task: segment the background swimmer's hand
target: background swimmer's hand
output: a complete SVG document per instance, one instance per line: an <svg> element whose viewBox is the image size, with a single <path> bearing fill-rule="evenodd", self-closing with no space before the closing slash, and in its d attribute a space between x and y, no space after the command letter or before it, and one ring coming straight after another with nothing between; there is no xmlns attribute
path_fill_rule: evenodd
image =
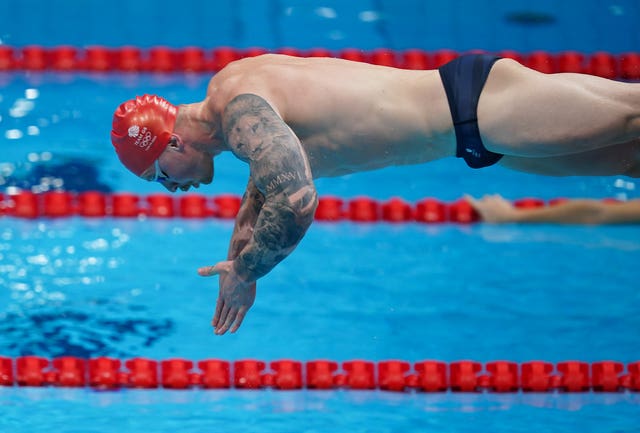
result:
<svg viewBox="0 0 640 433"><path fill-rule="evenodd" d="M493 223L498 223L513 222L517 220L517 208L509 201L497 194L493 195L486 195L481 199L476 199L468 194L464 196L465 200L468 201L479 214L482 221Z"/></svg>
<svg viewBox="0 0 640 433"><path fill-rule="evenodd" d="M214 316L212 322L215 334L222 335L229 330L233 333L240 327L247 312L254 302L256 294L256 282L246 282L237 274L233 265L234 261L222 261L213 266L207 266L197 269L200 276L210 276L219 275L219 293Z"/></svg>

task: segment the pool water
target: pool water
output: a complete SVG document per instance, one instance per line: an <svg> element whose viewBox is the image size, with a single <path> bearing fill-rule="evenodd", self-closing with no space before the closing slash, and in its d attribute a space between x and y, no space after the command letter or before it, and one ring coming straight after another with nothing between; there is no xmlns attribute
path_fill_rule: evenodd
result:
<svg viewBox="0 0 640 433"><path fill-rule="evenodd" d="M484 361L506 359L521 362L539 358L553 362L571 359L594 361L609 359L629 362L640 359L640 319L637 313L640 301L634 272L615 272L619 269L632 269L640 249L636 227L472 226L405 224L316 223L293 255L259 283L257 300L237 335L213 336L210 323L217 293L217 279L197 276L197 267L214 263L224 257L232 223L218 220L185 220L71 219L28 221L5 218L1 229L2 311L0 346L5 356L36 354L53 358L61 355L200 359L211 357L233 360L248 358L267 359L405 359L411 361L432 358L450 361L469 358Z"/></svg>
<svg viewBox="0 0 640 433"><path fill-rule="evenodd" d="M259 284L257 301L237 335L213 336L209 323L215 302L216 280L199 277L194 270L223 256L232 226L228 220L98 219L75 218L31 221L4 217L0 237L1 296L0 351L5 357L34 354L51 358L67 354L82 357L110 356L122 359L140 356L158 360L173 358L263 359L404 360L413 362L425 359L489 361L503 359L519 362L540 359L552 362L574 359L590 362L611 359L627 363L640 359L637 276L617 269L632 269L640 249L636 226L589 227L390 224L316 223L295 253ZM197 432L212 429L235 431L360 431L367 432L478 431L637 431L640 397L637 393L601 393L487 394L360 391L123 390L106 392L86 389L0 387L3 432L62 431L172 431Z"/></svg>
<svg viewBox="0 0 640 433"><path fill-rule="evenodd" d="M2 390L0 397L3 409L3 431L40 433L54 430L67 432L140 431L168 432L180 431L193 432L225 430L231 432L348 432L474 432L481 431L504 432L526 432L542 430L550 432L580 431L585 433L616 432L637 432L638 395L552 394L503 395L449 394L403 394L376 392L312 391L152 391L134 390L103 393L70 389L33 389Z"/></svg>
<svg viewBox="0 0 640 433"><path fill-rule="evenodd" d="M2 216L0 220L0 355L14 357L25 355L168 359L260 359L405 360L413 363L424 359L526 362L539 359L555 363L566 360L632 362L640 359L640 297L637 268L640 246L638 226L593 227L460 225L322 223L315 223L295 253L259 284L257 300L237 335L214 336L210 324L216 300L217 280L198 277L196 268L224 259L233 224L226 220L78 218L24 220ZM0 432L205 431L306 432L540 431L639 432L640 396L636 393L473 394L360 391L121 390L106 392L82 389L0 387ZM0 75L0 193L9 194L21 189L150 193L162 192L160 185L141 182L121 167L109 143L110 118L117 104L139 93L158 93L179 104L202 99L209 77L205 75L110 75L13 73ZM315 182L320 195L365 196L381 201L397 195L412 203L429 196L449 203L467 193L478 196L498 192L509 198L605 197L638 198L637 181L623 177L545 178L514 172L498 167L470 171L460 160L449 159L418 166L398 167ZM398 49L415 45L415 37L398 29L426 28L422 48L503 48L504 15L526 9L527 4L501 5L496 32L460 32L476 14L456 12L478 2L458 2L456 7L439 6L448 17L463 17L453 27L437 17L430 3L416 11L403 3L404 13L364 24L363 48L394 41ZM565 5L553 24L511 29L516 49L569 49L579 47L635 49L638 39L626 31L572 32L564 29L570 22L583 27L596 21L578 18L587 9L623 30L639 10L633 2L593 2ZM272 46L292 41L290 21L318 20L318 12L305 5L272 29L236 34L226 20L219 18L226 41L252 44L269 32ZM227 155L218 158L215 183L198 191L209 196L243 192L248 169ZM347 47L353 39L328 41L329 30L316 40L311 37L304 43ZM366 4L376 10L392 10L386 1ZM117 45L121 40L112 37L91 41ZM48 40L64 40L65 25ZM280 2L259 2L263 11ZM458 39L444 41L445 29ZM352 16L334 4L340 16ZM224 7L237 12L234 1ZM240 21L253 22L248 12ZM539 13L554 8L542 4ZM598 21L597 29L610 28Z"/></svg>

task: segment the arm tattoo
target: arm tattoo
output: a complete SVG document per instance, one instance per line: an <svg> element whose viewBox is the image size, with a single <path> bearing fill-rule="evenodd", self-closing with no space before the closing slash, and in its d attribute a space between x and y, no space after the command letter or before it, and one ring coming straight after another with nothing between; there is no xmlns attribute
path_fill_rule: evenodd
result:
<svg viewBox="0 0 640 433"><path fill-rule="evenodd" d="M317 195L306 155L296 136L265 100L256 95L244 94L236 97L227 105L223 117L223 129L229 148L241 159L249 162L252 182L255 186L255 191L262 199L248 200L257 204L252 236L247 240L239 236L236 244L230 247L236 254L235 260L237 272L249 280L256 280L267 273L294 250L311 224L317 203ZM236 225L242 224L237 220Z"/></svg>
<svg viewBox="0 0 640 433"><path fill-rule="evenodd" d="M257 190L252 180L250 179L245 192L243 196L240 208L236 217L233 233L231 239L227 259L231 260L235 259L251 238L253 233L255 224L264 202L264 195Z"/></svg>

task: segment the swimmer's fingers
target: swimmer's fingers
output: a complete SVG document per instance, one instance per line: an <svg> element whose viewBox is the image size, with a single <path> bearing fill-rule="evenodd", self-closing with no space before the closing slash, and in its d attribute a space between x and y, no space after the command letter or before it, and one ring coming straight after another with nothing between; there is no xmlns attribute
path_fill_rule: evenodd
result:
<svg viewBox="0 0 640 433"><path fill-rule="evenodd" d="M242 307L238 310L238 312L236 316L235 322L233 326L230 331L231 333L235 333L239 328L241 325L248 310L246 308Z"/></svg>
<svg viewBox="0 0 640 433"><path fill-rule="evenodd" d="M222 325L217 327L215 333L218 335L222 335L226 333L230 328L230 333L235 333L241 325L247 311L247 309L243 307L238 308L229 309L225 319L222 323Z"/></svg>
<svg viewBox="0 0 640 433"><path fill-rule="evenodd" d="M235 313L230 315L231 310L225 302L224 305L221 309L221 312L216 323L214 331L216 335L223 335L227 331L228 327L226 324L229 319L235 317ZM215 322L215 317L214 320Z"/></svg>
<svg viewBox="0 0 640 433"><path fill-rule="evenodd" d="M214 316L212 320L212 325L215 329L220 321L220 315L221 315L224 303L221 296L219 296L217 300L216 305Z"/></svg>

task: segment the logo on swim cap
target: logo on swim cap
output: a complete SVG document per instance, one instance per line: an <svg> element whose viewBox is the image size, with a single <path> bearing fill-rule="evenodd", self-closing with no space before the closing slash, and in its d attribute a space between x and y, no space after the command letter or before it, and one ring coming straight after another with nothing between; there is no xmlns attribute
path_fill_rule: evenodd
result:
<svg viewBox="0 0 640 433"><path fill-rule="evenodd" d="M112 143L120 160L130 171L139 176L149 168L165 149L169 142L173 131L177 114L177 107L157 95L144 95L128 101L119 106L114 114L111 135Z"/></svg>
<svg viewBox="0 0 640 433"><path fill-rule="evenodd" d="M128 130L128 136L134 138L138 136L140 128L138 125L132 125Z"/></svg>

